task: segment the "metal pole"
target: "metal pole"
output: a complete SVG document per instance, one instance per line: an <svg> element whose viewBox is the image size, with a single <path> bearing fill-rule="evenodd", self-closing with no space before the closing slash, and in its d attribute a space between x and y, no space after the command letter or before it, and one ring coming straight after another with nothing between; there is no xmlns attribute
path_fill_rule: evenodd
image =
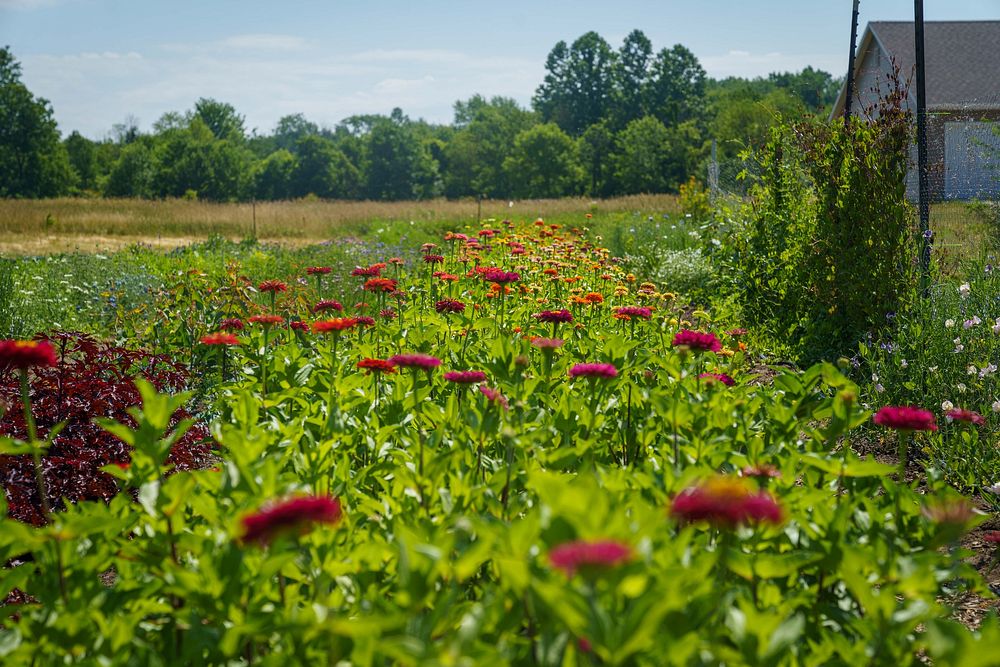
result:
<svg viewBox="0 0 1000 667"><path fill-rule="evenodd" d="M932 233L929 228L929 219L930 211L927 154L925 68L923 0L914 0L914 22L916 85L916 108L918 156L918 202L920 239L920 285L922 294L927 297L932 238Z"/></svg>
<svg viewBox="0 0 1000 667"><path fill-rule="evenodd" d="M846 93L844 113L845 122L850 118L854 93L855 76L854 75L856 52L856 46L859 12L859 0L853 0L853 8L851 30L849 59L846 83Z"/></svg>

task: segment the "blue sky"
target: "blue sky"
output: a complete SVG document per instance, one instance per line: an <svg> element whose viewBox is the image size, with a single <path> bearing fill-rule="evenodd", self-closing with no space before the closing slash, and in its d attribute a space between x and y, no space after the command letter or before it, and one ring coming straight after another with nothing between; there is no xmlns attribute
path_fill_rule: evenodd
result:
<svg viewBox="0 0 1000 667"><path fill-rule="evenodd" d="M200 96L231 102L246 117L247 127L267 133L284 114L301 112L318 124L331 126L356 113L387 113L396 105L412 116L445 123L452 119L452 103L476 93L511 96L526 104L544 75L544 57L559 39L570 41L589 30L596 30L616 47L631 29L642 28L657 49L680 42L692 50L711 76L754 76L812 65L839 74L845 70L851 0L711 0L707 2L618 0L612 2L520 0L482 2L433 0L377 1L131 0L0 0L0 45L9 45L23 66L25 82L33 92L50 100L63 133L76 129L97 139L130 114L146 129L165 112L189 110ZM927 1L927 20L1000 19L1000 0ZM913 3L909 0L861 0L861 20L912 19Z"/></svg>

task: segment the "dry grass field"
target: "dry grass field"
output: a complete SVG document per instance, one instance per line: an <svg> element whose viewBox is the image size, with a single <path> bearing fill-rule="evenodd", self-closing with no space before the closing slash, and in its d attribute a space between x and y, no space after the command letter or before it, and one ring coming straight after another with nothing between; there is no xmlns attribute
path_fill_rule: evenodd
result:
<svg viewBox="0 0 1000 667"><path fill-rule="evenodd" d="M366 231L371 225L391 221L476 221L480 208L476 200L440 200L394 202L301 200L297 201L220 204L185 200L84 199L63 198L46 200L0 200L0 254L45 254L69 251L96 252L116 249L140 242L162 247L177 247L218 234L235 240L253 236L255 218L257 238L265 241L301 245ZM502 218L557 217L579 213L616 213L634 211L674 212L678 210L676 197L671 195L638 195L605 200L574 198L543 200L482 200L481 218Z"/></svg>

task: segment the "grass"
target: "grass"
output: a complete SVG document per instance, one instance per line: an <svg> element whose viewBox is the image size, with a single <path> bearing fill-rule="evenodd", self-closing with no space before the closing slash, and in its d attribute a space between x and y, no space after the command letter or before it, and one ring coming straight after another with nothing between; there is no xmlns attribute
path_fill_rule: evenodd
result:
<svg viewBox="0 0 1000 667"><path fill-rule="evenodd" d="M365 235L374 226L384 222L401 221L422 222L476 220L481 211L482 218L526 218L540 216L554 220L570 215L618 213L636 211L672 212L679 209L674 195L636 195L606 200L571 198L544 200L483 200L481 208L476 200L437 200L394 202L303 200L293 201L225 204L180 200L98 199L0 200L0 253L23 255L71 251L92 252L122 248L140 242L166 248L182 246L217 235L234 240L253 236L255 217L257 238L289 245L302 245L350 235Z"/></svg>
<svg viewBox="0 0 1000 667"><path fill-rule="evenodd" d="M929 227L934 233L934 250L941 272L945 275L958 275L962 264L980 259L984 251L991 247L990 227L985 214L976 210L968 202L943 202L931 205Z"/></svg>

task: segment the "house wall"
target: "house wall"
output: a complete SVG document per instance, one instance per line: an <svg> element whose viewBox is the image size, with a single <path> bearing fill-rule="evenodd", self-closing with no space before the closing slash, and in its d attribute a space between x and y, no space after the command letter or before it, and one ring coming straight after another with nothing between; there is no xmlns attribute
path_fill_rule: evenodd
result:
<svg viewBox="0 0 1000 667"><path fill-rule="evenodd" d="M865 115L865 110L875 105L879 98L883 97L888 91L888 82L893 71L890 57L882 51L877 40L872 38L869 48L864 51L858 75L855 82L855 97L852 115L861 116ZM904 79L908 74L903 71L902 75Z"/></svg>
<svg viewBox="0 0 1000 667"><path fill-rule="evenodd" d="M1000 154L982 146L986 144L992 147L1000 144L1000 139L986 128L979 128L979 136L975 137L976 146L961 146L946 156L946 140L948 125L952 123L987 122L998 123L997 127L1000 132L1000 108L992 110L972 111L961 110L929 112L927 125L928 145L928 173L930 197L934 202L949 198L967 199L976 198L1000 198ZM985 189L980 187L971 192L967 187L969 181L982 181L984 152L991 165L985 167L989 183ZM973 170L979 171L979 179L968 173ZM994 179L990 175L992 169L996 169ZM946 176L951 178L950 188Z"/></svg>

